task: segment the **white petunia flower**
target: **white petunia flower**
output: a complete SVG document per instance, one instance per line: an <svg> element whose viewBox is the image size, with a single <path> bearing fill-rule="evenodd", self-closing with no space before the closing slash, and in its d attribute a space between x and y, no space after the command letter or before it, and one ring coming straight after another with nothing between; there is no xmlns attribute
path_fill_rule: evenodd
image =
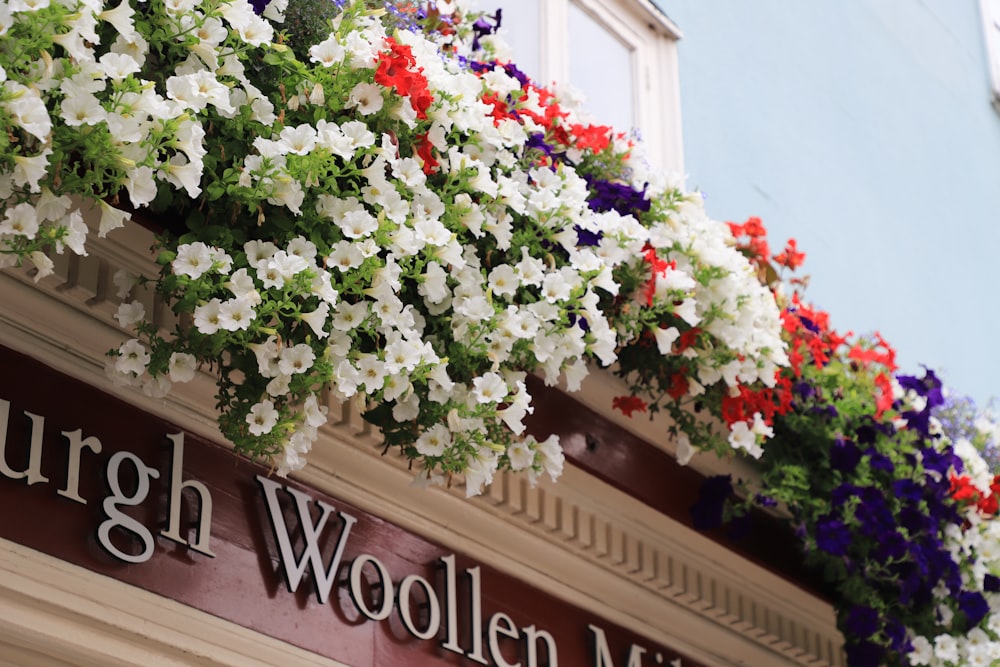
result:
<svg viewBox="0 0 1000 667"><path fill-rule="evenodd" d="M346 54L346 50L339 42L336 36L332 35L328 38L310 47L309 52L311 62L322 64L325 67L332 67L342 62Z"/></svg>
<svg viewBox="0 0 1000 667"><path fill-rule="evenodd" d="M0 238L4 235L16 235L23 236L29 239L34 239L39 229L39 223L36 210L31 204L24 202L6 209L4 218L0 223Z"/></svg>
<svg viewBox="0 0 1000 667"><path fill-rule="evenodd" d="M78 211L72 211L63 221L66 231L65 235L56 244L57 252L61 254L63 250L63 245L70 248L75 254L82 256L88 256L85 247L86 236L88 232L88 228L83 219L82 214Z"/></svg>
<svg viewBox="0 0 1000 667"><path fill-rule="evenodd" d="M315 354L310 346L303 343L282 350L279 357L278 368L281 373L288 375L292 375L306 372L312 366L315 361Z"/></svg>
<svg viewBox="0 0 1000 667"><path fill-rule="evenodd" d="M147 205L153 200L157 193L156 182L154 178L154 170L148 166L141 166L127 172L125 179L125 187L129 194L130 200L135 207L142 207Z"/></svg>
<svg viewBox="0 0 1000 667"><path fill-rule="evenodd" d="M248 263L259 271L261 265L271 258L278 249L272 242L253 240L245 243L243 247Z"/></svg>
<svg viewBox="0 0 1000 667"><path fill-rule="evenodd" d="M137 277L133 275L124 269L119 269L114 274L112 280L117 289L116 294L118 298L123 300L127 298L138 281Z"/></svg>
<svg viewBox="0 0 1000 667"><path fill-rule="evenodd" d="M258 436L270 433L277 423L279 414L275 408L273 402L268 399L254 405L246 417L246 421L252 434Z"/></svg>
<svg viewBox="0 0 1000 667"><path fill-rule="evenodd" d="M88 94L79 94L65 97L60 106L61 111L60 116L66 124L71 126L94 125L100 123L106 119L106 112L96 96Z"/></svg>
<svg viewBox="0 0 1000 667"><path fill-rule="evenodd" d="M318 428L326 423L328 410L325 405L320 405L316 395L311 393L304 402L303 407L303 415L307 424L311 427Z"/></svg>
<svg viewBox="0 0 1000 667"><path fill-rule="evenodd" d="M131 219L131 214L116 208L107 203L103 200L99 200L101 212L101 217L98 234L100 238L104 238L110 231L123 227L125 222Z"/></svg>
<svg viewBox="0 0 1000 667"><path fill-rule="evenodd" d="M142 320L146 314L144 305L138 301L120 304L114 317L118 320L119 324L122 328L127 328L132 326Z"/></svg>
<svg viewBox="0 0 1000 667"><path fill-rule="evenodd" d="M133 17L135 12L127 0L123 0L117 7L105 10L98 15L98 19L112 24L116 31L125 39L129 41L134 41L139 35L134 26Z"/></svg>
<svg viewBox="0 0 1000 667"><path fill-rule="evenodd" d="M334 328L341 331L349 331L360 325L368 317L368 304L365 300L354 304L344 301L340 301L336 307L336 312L332 323Z"/></svg>
<svg viewBox="0 0 1000 667"><path fill-rule="evenodd" d="M212 268L215 255L214 250L202 242L178 245L176 257L170 265L175 275L185 275L196 280Z"/></svg>
<svg viewBox="0 0 1000 667"><path fill-rule="evenodd" d="M318 297L331 306L336 303L339 295L337 291L332 287L331 282L332 276L326 271L320 271L313 279L310 285L310 292Z"/></svg>
<svg viewBox="0 0 1000 667"><path fill-rule="evenodd" d="M345 106L349 108L357 108L358 112L365 116L376 113L382 109L384 102L381 86L373 83L361 82L354 87L349 95Z"/></svg>
<svg viewBox="0 0 1000 667"><path fill-rule="evenodd" d="M219 309L219 319L218 317L219 328L229 331L246 330L250 324L256 317L256 313L251 304L247 299L235 298L222 303Z"/></svg>
<svg viewBox="0 0 1000 667"><path fill-rule="evenodd" d="M299 257L309 262L313 262L317 255L317 249L314 243L301 236L298 236L290 241L286 249L287 254Z"/></svg>
<svg viewBox="0 0 1000 667"><path fill-rule="evenodd" d="M217 333L221 327L221 312L222 302L219 298L214 298L206 303L196 307L193 314L195 326L201 334L210 335Z"/></svg>
<svg viewBox="0 0 1000 667"><path fill-rule="evenodd" d="M491 270L488 280L490 288L495 295L500 295L513 296L520 284L515 270L510 266L506 264L501 264Z"/></svg>
<svg viewBox="0 0 1000 667"><path fill-rule="evenodd" d="M308 324L317 337L322 338L326 338L329 334L325 329L329 315L329 305L325 300L313 311L300 314L301 319Z"/></svg>
<svg viewBox="0 0 1000 667"><path fill-rule="evenodd" d="M139 63L130 55L120 53L110 52L100 58L99 63L101 70L110 79L114 81L120 81L131 75L140 71L141 67Z"/></svg>
<svg viewBox="0 0 1000 667"><path fill-rule="evenodd" d="M422 456L437 457L442 456L446 450L452 443L452 437L447 427L442 424L436 424L423 433L417 440L415 444L417 450Z"/></svg>
<svg viewBox="0 0 1000 667"><path fill-rule="evenodd" d="M675 327L664 328L656 327L652 329L656 341L659 352L663 355L670 355L672 351L672 346L674 342L680 335L679 330Z"/></svg>
<svg viewBox="0 0 1000 667"><path fill-rule="evenodd" d="M189 353L175 352L171 354L168 366L168 372L170 380L177 383L188 382L194 379L197 369L197 361L195 357Z"/></svg>
<svg viewBox="0 0 1000 667"><path fill-rule="evenodd" d="M34 251L29 254L28 258L34 266L36 270L33 280L37 283L42 279L51 275L54 273L54 264L53 260L41 251Z"/></svg>
<svg viewBox="0 0 1000 667"><path fill-rule="evenodd" d="M159 175L176 188L185 190L190 198L195 199L200 195L201 191L200 183L202 175L203 164L189 161L184 155L174 155L159 171Z"/></svg>
<svg viewBox="0 0 1000 667"><path fill-rule="evenodd" d="M535 458L535 452L531 445L533 443L528 440L522 440L511 445L506 451L512 471L521 471L533 466Z"/></svg>
<svg viewBox="0 0 1000 667"><path fill-rule="evenodd" d="M262 300L260 295L255 286L253 279L246 268L242 268L232 273L229 280L223 285L232 292L235 298L247 301L250 305L255 306L260 304Z"/></svg>
<svg viewBox="0 0 1000 667"><path fill-rule="evenodd" d="M47 108L38 91L29 88L13 81L5 81L4 86L11 100L6 105L6 110L11 115L13 123L34 136L41 141L46 141L51 130L52 122Z"/></svg>
<svg viewBox="0 0 1000 667"><path fill-rule="evenodd" d="M139 340L135 339L130 339L124 343L119 347L117 359L115 361L115 367L118 372L123 374L130 373L138 376L144 373L151 359L149 353Z"/></svg>
<svg viewBox="0 0 1000 667"><path fill-rule="evenodd" d="M272 335L266 339L263 343L249 343L248 346L255 355L258 366L258 372L264 377L272 377L278 373L277 365L277 361L280 351L276 336Z"/></svg>
<svg viewBox="0 0 1000 667"><path fill-rule="evenodd" d="M307 124L301 124L295 127L287 127L282 130L280 134L280 140L285 147L284 152L299 155L304 155L310 152L315 148L317 140L317 134L315 128Z"/></svg>
<svg viewBox="0 0 1000 667"><path fill-rule="evenodd" d="M383 388L385 377L387 372L385 362L381 360L374 354L365 354L357 362L356 367L360 377L360 384L364 384L366 393L373 394Z"/></svg>
<svg viewBox="0 0 1000 667"><path fill-rule="evenodd" d="M268 395L275 397L287 395L290 390L291 375L278 372L268 384L265 389Z"/></svg>
<svg viewBox="0 0 1000 667"><path fill-rule="evenodd" d="M509 392L509 388L500 375L493 372L488 372L482 376L478 377L473 380L473 384L474 388L472 393L478 403L498 403L504 400Z"/></svg>
<svg viewBox="0 0 1000 667"><path fill-rule="evenodd" d="M41 190L40 181L46 175L49 164L49 157L52 153L51 149L46 147L41 153L31 156L14 155L14 169L12 175L13 183L20 187L27 186L31 192L37 193Z"/></svg>
<svg viewBox="0 0 1000 667"><path fill-rule="evenodd" d="M701 318L697 313L697 304L696 300L692 298L684 299L681 304L675 307L674 314L681 318L691 326L697 326L701 322Z"/></svg>

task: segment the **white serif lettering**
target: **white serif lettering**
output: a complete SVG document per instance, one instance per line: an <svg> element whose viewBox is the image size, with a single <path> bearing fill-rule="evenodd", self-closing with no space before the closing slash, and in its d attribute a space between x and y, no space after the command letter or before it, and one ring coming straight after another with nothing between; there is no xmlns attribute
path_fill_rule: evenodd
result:
<svg viewBox="0 0 1000 667"><path fill-rule="evenodd" d="M311 567L313 580L319 601L324 604L328 601L350 531L358 519L348 514L337 511L330 505L320 500L314 500L322 512L314 524L309 508L310 496L298 490L286 487L258 474L256 478L263 489L289 592L295 593L308 566ZM300 557L296 559L277 493L282 488L294 498L297 513L305 542L305 547ZM339 514L342 525L334 553L328 566L324 564L319 539L331 514Z"/></svg>
<svg viewBox="0 0 1000 667"><path fill-rule="evenodd" d="M614 667L604 630L597 626L588 623L588 628L592 631L594 640L593 644L595 657L594 667ZM628 660L626 667L642 667L642 657L648 652L645 648L635 644L632 644L629 651Z"/></svg>

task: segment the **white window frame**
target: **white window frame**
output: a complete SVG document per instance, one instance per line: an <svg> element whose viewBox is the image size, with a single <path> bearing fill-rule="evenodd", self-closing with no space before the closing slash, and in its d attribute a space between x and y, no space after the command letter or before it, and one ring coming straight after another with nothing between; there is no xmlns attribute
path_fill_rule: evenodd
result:
<svg viewBox="0 0 1000 667"><path fill-rule="evenodd" d="M573 3L633 50L634 109L636 125L641 133L648 157L655 166L683 173L683 158L677 48L677 42L682 36L680 29L649 0L544 0L538 2L535 19L539 27L540 41L539 49L540 72L526 72L540 83L569 82L569 4ZM615 128L626 131L632 128Z"/></svg>
<svg viewBox="0 0 1000 667"><path fill-rule="evenodd" d="M1000 0L980 0L980 4L991 85L991 100L995 109L1000 113Z"/></svg>

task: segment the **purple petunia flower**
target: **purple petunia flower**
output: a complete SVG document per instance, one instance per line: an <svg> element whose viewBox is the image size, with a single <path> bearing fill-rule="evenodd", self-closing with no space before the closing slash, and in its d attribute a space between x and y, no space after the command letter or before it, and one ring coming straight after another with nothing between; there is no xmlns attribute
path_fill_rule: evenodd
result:
<svg viewBox="0 0 1000 667"><path fill-rule="evenodd" d="M855 446L853 442L849 440L841 438L837 438L830 450L830 464L833 469L846 473L852 472L860 462L862 454L859 448Z"/></svg>
<svg viewBox="0 0 1000 667"><path fill-rule="evenodd" d="M865 453L869 458L869 465L874 470L878 470L892 474L895 470L895 466L890 458L886 455L879 452L873 448L869 448Z"/></svg>
<svg viewBox="0 0 1000 667"><path fill-rule="evenodd" d="M473 50L480 50L480 39L485 36L495 33L501 27L502 19L502 9L498 8L493 16L484 15L477 19L473 24L474 37L472 45ZM489 18L493 20L492 24L486 19Z"/></svg>
<svg viewBox="0 0 1000 667"><path fill-rule="evenodd" d="M721 526L724 520L724 511L726 503L733 494L732 475L717 475L705 479L701 486L699 498L690 510L694 526L697 530L707 530Z"/></svg>
<svg viewBox="0 0 1000 667"><path fill-rule="evenodd" d="M974 627L979 624L989 611L989 605L985 598L981 593L974 591L961 591L957 597L959 607L965 616L967 621L968 627Z"/></svg>
<svg viewBox="0 0 1000 667"><path fill-rule="evenodd" d="M816 537L817 547L823 551L836 556L845 556L852 541L851 531L842 521L826 514L817 521Z"/></svg>
<svg viewBox="0 0 1000 667"><path fill-rule="evenodd" d="M639 212L649 211L652 202L646 198L646 189L639 191L626 184L585 176L591 192L588 202L590 209L596 212L602 212L614 210L624 216Z"/></svg>
<svg viewBox="0 0 1000 667"><path fill-rule="evenodd" d="M885 649L881 646L871 641L864 641L855 643L848 643L845 647L845 651L847 655L847 663L853 667L879 667L882 663L883 658L885 654Z"/></svg>
<svg viewBox="0 0 1000 667"><path fill-rule="evenodd" d="M599 231L597 232L592 232L577 225L574 228L577 234L577 246L597 246L603 237L603 233Z"/></svg>
<svg viewBox="0 0 1000 667"><path fill-rule="evenodd" d="M855 606L848 613L844 623L844 630L854 637L865 639L875 634L879 629L881 624L878 612L870 607L866 606Z"/></svg>

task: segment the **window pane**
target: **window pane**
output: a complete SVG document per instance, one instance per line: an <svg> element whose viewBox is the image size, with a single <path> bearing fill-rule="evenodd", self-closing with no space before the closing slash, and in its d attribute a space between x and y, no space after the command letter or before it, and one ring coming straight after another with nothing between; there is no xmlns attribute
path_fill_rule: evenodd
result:
<svg viewBox="0 0 1000 667"><path fill-rule="evenodd" d="M617 37L583 10L571 2L569 6L569 80L572 85L583 92L587 99L584 107L601 123L613 125L616 129L628 131L635 126L634 89L632 58L632 50Z"/></svg>
<svg viewBox="0 0 1000 667"><path fill-rule="evenodd" d="M540 80L541 75L539 15L539 0L480 0L477 7L491 14L498 8L502 9L501 37L513 48L513 60L516 66L533 80Z"/></svg>

